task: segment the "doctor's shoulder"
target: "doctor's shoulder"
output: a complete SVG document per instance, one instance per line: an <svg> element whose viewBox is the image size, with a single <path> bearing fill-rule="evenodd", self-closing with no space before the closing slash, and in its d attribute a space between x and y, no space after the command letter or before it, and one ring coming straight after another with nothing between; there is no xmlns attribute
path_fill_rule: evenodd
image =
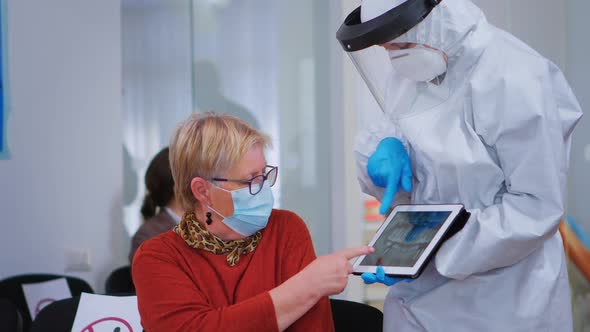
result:
<svg viewBox="0 0 590 332"><path fill-rule="evenodd" d="M537 115L543 115L544 110L530 106L535 105L534 101L543 99L549 77L550 61L545 58L516 38L505 32L498 30L475 65L468 83L468 107L472 112L471 116L475 130L489 145L493 145L502 129L513 125L518 122L525 123L521 118L528 119Z"/></svg>
<svg viewBox="0 0 590 332"><path fill-rule="evenodd" d="M527 44L511 34L503 30L494 27L492 35L483 53L477 63L472 78L486 79L489 85L493 86L494 84L509 81L523 80L530 84L530 79L534 79L547 72L548 64L548 59L539 53Z"/></svg>

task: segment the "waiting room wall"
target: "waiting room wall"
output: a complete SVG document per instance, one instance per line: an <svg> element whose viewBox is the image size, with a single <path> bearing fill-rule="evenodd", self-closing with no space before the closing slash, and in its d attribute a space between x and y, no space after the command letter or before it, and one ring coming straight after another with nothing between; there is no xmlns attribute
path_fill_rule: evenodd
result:
<svg viewBox="0 0 590 332"><path fill-rule="evenodd" d="M9 110L7 128L7 138L11 159L0 161L0 278L22 273L35 272L65 273L79 276L90 282L96 291L101 291L106 276L116 266L126 263L129 241L123 229L121 201L122 189L121 80L121 57L120 0L87 1L71 0L8 0L5 8L7 15L6 34L7 40L8 72ZM88 251L92 270L85 272L65 272L65 253L72 250Z"/></svg>

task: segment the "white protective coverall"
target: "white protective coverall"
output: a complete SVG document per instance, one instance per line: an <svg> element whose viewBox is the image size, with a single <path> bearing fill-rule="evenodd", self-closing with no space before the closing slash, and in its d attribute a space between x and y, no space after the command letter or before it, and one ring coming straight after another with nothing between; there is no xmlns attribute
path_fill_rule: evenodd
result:
<svg viewBox="0 0 590 332"><path fill-rule="evenodd" d="M390 332L421 331L567 331L572 329L570 292L562 242L557 230L564 211L567 172L572 132L581 115L581 109L562 73L554 64L511 35L489 24L480 9L467 0L443 0L421 24L423 40L412 40L412 30L394 41L422 43L444 51L450 59L445 82L451 86L451 91L442 103L428 109L412 108L407 112L383 114L384 119L358 136L356 149L359 181L363 191L380 199L384 190L374 186L366 171L367 160L383 137L397 137L406 143L414 176L410 202L417 204L463 203L471 215L464 228L444 244L421 276L412 282L399 282L390 288L384 306L384 330ZM428 25L443 28L428 32ZM404 195L400 191L395 200Z"/></svg>

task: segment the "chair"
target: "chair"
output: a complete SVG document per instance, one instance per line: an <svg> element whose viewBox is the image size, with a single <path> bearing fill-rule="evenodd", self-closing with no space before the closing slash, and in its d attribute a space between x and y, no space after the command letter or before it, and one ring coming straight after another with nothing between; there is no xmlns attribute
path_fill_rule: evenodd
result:
<svg viewBox="0 0 590 332"><path fill-rule="evenodd" d="M42 309L31 324L30 332L70 332L72 329L76 314L80 299L80 296L74 296L74 297L53 302Z"/></svg>
<svg viewBox="0 0 590 332"><path fill-rule="evenodd" d="M31 318L24 293L23 294L22 284L42 282L59 278L65 278L68 284L70 290L73 296L78 296L83 292L90 293L94 293L94 292L90 285L85 281L77 277L48 274L26 274L24 275L18 275L0 281L0 298L8 299L10 301L16 306L22 315L23 325L23 331L28 331L31 323Z"/></svg>
<svg viewBox="0 0 590 332"><path fill-rule="evenodd" d="M105 290L107 294L135 294L135 288L132 279L131 270L130 266L125 266L118 268L111 273L107 279L105 285Z"/></svg>
<svg viewBox="0 0 590 332"><path fill-rule="evenodd" d="M0 299L0 326L2 327L2 331L9 332L23 332L23 324L22 315L17 307L13 303L6 299Z"/></svg>
<svg viewBox="0 0 590 332"><path fill-rule="evenodd" d="M74 296L74 297L53 302L42 309L32 323L29 332L71 332L73 327L81 296ZM87 329L83 331L88 331Z"/></svg>
<svg viewBox="0 0 590 332"><path fill-rule="evenodd" d="M383 313L378 309L366 304L351 301L336 299L330 299L335 329L336 332L356 332L360 331L367 332L382 332L383 328Z"/></svg>

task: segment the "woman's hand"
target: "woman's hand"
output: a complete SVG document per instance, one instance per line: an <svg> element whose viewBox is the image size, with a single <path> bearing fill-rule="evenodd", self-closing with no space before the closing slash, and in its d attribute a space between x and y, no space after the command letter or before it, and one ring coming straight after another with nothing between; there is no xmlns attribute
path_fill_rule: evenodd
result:
<svg viewBox="0 0 590 332"><path fill-rule="evenodd" d="M278 326L280 331L284 330L303 315L324 296L332 295L342 292L346 285L348 280L348 276L352 271L352 266L349 261L352 258L374 252L374 248L366 246L351 248L317 258L298 273L279 286L271 290L269 293L274 304Z"/></svg>
<svg viewBox="0 0 590 332"><path fill-rule="evenodd" d="M371 247L366 246L362 247L345 249L332 254L319 257L310 263L302 270L279 286L273 289L269 293L275 307L279 331L283 331L290 325L306 313L311 307L319 301L322 297L342 292L348 281L348 276L352 271L352 266L348 260L361 255L366 255L376 251Z"/></svg>
<svg viewBox="0 0 590 332"><path fill-rule="evenodd" d="M350 248L337 252L319 257L312 262L299 273L304 285L312 289L316 289L318 297L337 294L343 291L347 283L349 274L352 273L352 265L349 260L356 257L374 252L374 248L366 246L361 247Z"/></svg>

